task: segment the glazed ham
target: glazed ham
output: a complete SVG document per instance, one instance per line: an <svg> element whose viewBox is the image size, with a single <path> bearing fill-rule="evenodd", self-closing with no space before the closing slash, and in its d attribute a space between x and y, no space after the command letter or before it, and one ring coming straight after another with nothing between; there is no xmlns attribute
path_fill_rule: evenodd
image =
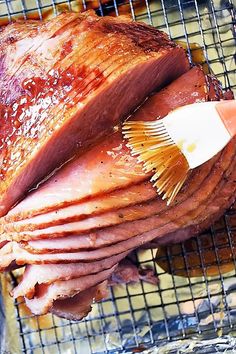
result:
<svg viewBox="0 0 236 354"><path fill-rule="evenodd" d="M41 228L39 224L50 226L50 221L55 224L63 223L63 213L66 221L79 219L85 215L91 215L104 211L138 203L147 200L146 195L151 198L156 197L150 184L137 187L131 185L148 179L136 159L132 157L123 140L119 130L110 137L64 167L53 176L37 190L33 192L14 208L2 219L2 223L9 223L14 220L24 220L18 224L13 224L12 229L18 231L27 228L32 229L35 220L36 228ZM210 89L214 86L205 76L200 68L194 68L176 80L167 87L150 98L131 118L135 120L154 120L157 116L161 118L170 111L182 105L211 99L215 99L216 91L209 96ZM98 195L97 199L90 199L79 204L79 200ZM133 189L123 189L106 195L107 192L129 186ZM46 212L54 209L48 220ZM60 208L69 205L77 205L72 208ZM31 218L35 215L41 215L36 219Z"/></svg>
<svg viewBox="0 0 236 354"><path fill-rule="evenodd" d="M128 201L132 206L121 208L114 210L119 203L113 205L113 210L96 216L88 217L86 219L74 222L68 222L81 218L81 214L75 215L76 210L81 210L86 203L77 204L51 212L13 223L7 223L9 217L13 215L17 216L17 211L24 210L21 214L18 211L18 217L26 212L25 205L34 205L38 202L44 203L48 202L48 196L53 195L50 185L54 188L56 177L60 181L61 170L56 175L37 191L27 198L9 213L3 221L6 225L2 225L3 239L5 236L9 240L13 239L18 241L34 239L63 237L67 235L75 235L68 239L64 239L56 246L53 240L49 241L35 243L31 242L29 246L34 249L33 244L35 244L35 250L39 252L47 249L51 251L54 244L57 251L66 247L69 251L72 246L77 248L96 247L101 247L104 238L97 239L95 243L91 243L90 238L95 238L87 234L83 237L77 237L78 235L104 227L121 224L128 221L132 221L149 217L165 211L167 208L166 203L156 197L156 193L153 187L148 183L142 183L139 187L137 185L111 193L110 196L119 195L121 203L123 194L125 202L129 191L132 191ZM135 114L132 118L137 119L149 118L153 119L157 116L161 117L166 114L170 110L185 104L212 99L216 99L216 94L221 95L217 90L217 85L212 91L213 84L210 77L206 77L200 68L194 68L161 91L150 98ZM180 204L195 192L204 181L217 160L213 159L206 164L193 172L190 178L181 192L176 199L175 204ZM134 161L131 165L137 165L136 159L132 158L123 143L119 156L118 163L115 162L106 173L109 174L109 171L117 169L119 174L121 169L126 173L127 169L123 161L128 159ZM102 211L109 195L100 198L88 200L87 204L98 203ZM117 131L115 147L119 141L122 145L122 135ZM106 240L113 242L113 237L105 236ZM67 187L67 184L59 190L72 190ZM52 227L50 227L50 216L53 216L52 221ZM77 181L78 189L80 184L81 176ZM93 214L99 213L99 207ZM90 179L91 184L93 180L93 174ZM69 175L67 180L72 180ZM45 224L42 220L48 220ZM93 183L96 185L96 178ZM147 201L154 198L156 198L152 201ZM144 201L147 203L138 204ZM178 96L177 92L182 92ZM145 174L141 172L145 179ZM136 177L140 177L140 172ZM118 184L119 179L115 180ZM49 227L44 229L45 225ZM123 237L121 233L119 237Z"/></svg>
<svg viewBox="0 0 236 354"><path fill-rule="evenodd" d="M79 236L77 234L66 238L62 238L57 244L49 239L44 241L31 242L21 245L31 252L36 253L50 252L73 251L80 249L96 248L117 242L122 241L127 238L137 235L137 232L147 232L150 223L153 227L161 226L161 218L167 208L161 199L157 199L148 203L127 208L127 213L121 214L120 210L113 212L114 216L120 219L120 227L114 227L106 228L97 232ZM178 197L173 208L166 211L167 215L171 215L175 209L178 210L185 200L186 210L190 210L191 204L195 199L200 203L214 190L214 186L218 184L224 172L224 164L221 163L222 159L225 163L231 156L235 156L232 144L223 154L223 157L219 157L219 161L213 159L193 173L182 192ZM34 231L23 237L22 233L9 234L9 239L13 238L19 241L35 236L35 238L43 238L43 231ZM64 236L65 232L74 234L78 229L70 229L71 225L76 225L79 223L73 223L59 226L65 230L59 234L55 232L55 228L52 228L52 233L47 234L51 237ZM165 96L165 91L169 98L171 88L175 88L177 84L181 85L181 81L187 78L190 74L188 73L174 83L167 89L152 97L152 102L157 102L153 99L161 96ZM187 97L195 97L199 100L209 99L206 94L205 90L206 86L206 81L202 91L202 85L198 85L199 91L204 93L201 95L195 93ZM200 69L192 69L191 72L200 77L206 79ZM110 222L111 213L102 215L99 218ZM145 219L135 223L130 222L122 224L130 219ZM90 218L82 221L89 224ZM208 195L200 192L209 190ZM148 106L151 112L152 107ZM173 89L173 97L175 97ZM137 224L137 228L133 227ZM133 212L133 217L130 213ZM152 213L155 216L151 217ZM7 237L5 232L4 237Z"/></svg>
<svg viewBox="0 0 236 354"><path fill-rule="evenodd" d="M11 292L14 297L24 296L27 306L36 314L52 313L65 318L78 320L87 315L94 300L98 301L107 295L107 284L146 278L155 283L152 271L144 270L142 274L133 264L123 260L129 252L150 242L156 245L189 237L207 227L234 201L236 188L235 139L213 159L192 172L174 202L169 206L157 195L142 167L130 153L120 131L120 122L133 112L128 119L137 120L153 120L164 116L174 109L190 103L222 99L223 95L218 81L210 76L205 76L201 68L196 67L187 72L189 65L183 50L168 40L165 35L146 25L134 23L124 18L100 18L90 11L83 14L63 14L48 22L21 22L10 25L0 32L1 47L0 62L0 116L3 121L2 140L2 184L1 215L8 214L1 218L0 253L0 267L2 271L17 267L26 266L22 282ZM156 89L173 80L171 84L150 97L138 108L144 99ZM32 186L36 187L19 204L8 210Z"/></svg>
<svg viewBox="0 0 236 354"><path fill-rule="evenodd" d="M174 79L189 68L184 51L168 39L166 35L146 25L132 22L126 18L101 18L90 12L63 14L52 20L44 22L29 21L6 26L0 33L0 88L1 144L1 192L0 215L6 214L12 205L26 193L28 189L44 178L56 168L72 157L74 153L80 154L90 145L113 129L116 124L123 119L155 89ZM93 159L91 165L87 165L86 170L92 169ZM82 164L81 169L86 165ZM85 188L86 184L80 188Z"/></svg>

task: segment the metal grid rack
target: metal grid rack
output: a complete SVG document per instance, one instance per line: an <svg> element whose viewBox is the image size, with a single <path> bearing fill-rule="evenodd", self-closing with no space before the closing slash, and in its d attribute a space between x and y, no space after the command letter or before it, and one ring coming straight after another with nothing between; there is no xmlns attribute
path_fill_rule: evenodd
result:
<svg viewBox="0 0 236 354"><path fill-rule="evenodd" d="M179 350L194 353L211 353L227 350L236 351L236 342L233 335L236 328L236 282L235 278L236 272L236 212L233 208L207 232L198 237L179 245L164 248L156 254L156 250L139 250L131 260L143 266L151 266L155 269L159 282L156 286L141 282L137 284L111 288L109 298L101 303L94 306L92 313L85 319L78 323L62 320L51 315L32 317L21 303L15 303L16 315L20 333L22 353L79 353L83 354L98 353L123 353L140 352L146 349L151 353L158 352L158 348L162 348L162 352L175 353ZM69 0L65 1L55 0L0 0L0 21L7 18L8 21L19 16L26 18L36 16L43 18L46 10L52 9L54 14L60 11L62 4L70 9L83 10L94 7L99 15L113 14L118 15L126 11L136 20L144 21L166 32L174 39L186 42L190 60L194 59L193 43L197 43L195 50L202 48L206 63L220 80L225 88L236 89L235 74L235 8L232 0L225 1L221 0L158 0L125 1L113 0L79 1Z"/></svg>

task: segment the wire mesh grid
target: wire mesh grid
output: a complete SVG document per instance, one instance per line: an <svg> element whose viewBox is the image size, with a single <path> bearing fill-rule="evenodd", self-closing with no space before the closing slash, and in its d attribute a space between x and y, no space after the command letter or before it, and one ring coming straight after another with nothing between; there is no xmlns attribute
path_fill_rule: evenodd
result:
<svg viewBox="0 0 236 354"><path fill-rule="evenodd" d="M176 353L179 345L199 353L209 353L224 350L228 344L231 349L236 348L233 337L227 337L228 333L234 334L236 323L236 293L235 269L236 261L236 213L233 208L207 232L182 244L159 249L156 256L156 249L136 251L131 260L143 267L154 267L158 280L157 285L142 282L135 284L124 285L111 288L109 298L98 304L94 305L92 313L82 321L78 323L60 319L50 315L37 317L30 315L23 303L15 302L15 310L21 338L21 349L23 353L110 353L135 352L167 346L167 352ZM235 75L235 10L233 1L166 0L154 1L145 0L141 1L98 0L94 1L19 0L0 0L0 22L11 21L17 17L30 18L42 18L49 14L56 14L66 7L70 10L85 10L93 7L100 16L109 14L116 15L128 13L136 20L143 21L167 32L173 40L185 41L190 61L199 62L209 67L221 81L224 87L236 90ZM205 338L208 342L202 348ZM224 338L222 344L220 338Z"/></svg>

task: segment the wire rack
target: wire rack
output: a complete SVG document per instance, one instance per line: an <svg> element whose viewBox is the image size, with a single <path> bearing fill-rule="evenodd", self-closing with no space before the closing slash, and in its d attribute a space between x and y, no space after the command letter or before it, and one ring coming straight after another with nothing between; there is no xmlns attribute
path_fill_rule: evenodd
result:
<svg viewBox="0 0 236 354"><path fill-rule="evenodd" d="M217 224L205 233L182 244L159 249L141 250L132 255L132 261L144 267L152 266L159 280L157 286L143 282L110 288L109 298L93 307L91 314L79 323L62 320L51 315L36 317L29 314L21 302L15 303L15 309L20 338L21 352L37 354L44 353L79 353L83 354L98 353L132 353L136 352L193 353L236 352L236 340L233 335L236 328L236 248L236 211L232 207ZM18 17L28 18L37 17L41 19L47 14L54 15L66 7L70 10L85 10L93 7L101 17L108 14L116 15L128 13L136 20L143 21L165 31L175 40L185 41L190 61L196 61L194 50L198 51L198 61L209 67L221 81L225 89L236 90L235 73L235 10L233 1L212 0L204 1L191 0L127 1L98 1L14 0L0 0L0 24Z"/></svg>

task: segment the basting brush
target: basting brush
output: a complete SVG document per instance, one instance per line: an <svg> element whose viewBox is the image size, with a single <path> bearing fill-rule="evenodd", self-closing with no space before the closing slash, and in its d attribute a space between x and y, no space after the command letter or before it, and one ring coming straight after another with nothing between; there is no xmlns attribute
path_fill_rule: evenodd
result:
<svg viewBox="0 0 236 354"><path fill-rule="evenodd" d="M126 121L123 125L123 130L124 138L128 140L127 146L131 149L131 154L138 157L138 162L143 163L144 171L148 173L153 173L151 180L159 193L163 199L167 199L167 204L171 203L183 185L188 175L189 171L201 165L210 159L223 149L227 144L236 134L236 100L230 100L228 101L197 103L184 106L173 111L162 119L154 121Z"/></svg>

